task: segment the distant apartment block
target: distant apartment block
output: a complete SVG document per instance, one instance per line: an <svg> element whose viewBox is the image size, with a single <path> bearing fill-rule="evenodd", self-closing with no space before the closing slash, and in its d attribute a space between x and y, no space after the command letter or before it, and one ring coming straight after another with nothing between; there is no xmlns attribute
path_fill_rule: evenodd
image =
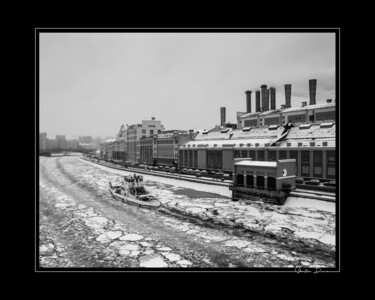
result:
<svg viewBox="0 0 375 300"><path fill-rule="evenodd" d="M46 150L47 148L47 134L45 133L39 133L39 150Z"/></svg>
<svg viewBox="0 0 375 300"><path fill-rule="evenodd" d="M93 138L90 136L79 136L78 138L78 142L80 143L87 144L93 143Z"/></svg>

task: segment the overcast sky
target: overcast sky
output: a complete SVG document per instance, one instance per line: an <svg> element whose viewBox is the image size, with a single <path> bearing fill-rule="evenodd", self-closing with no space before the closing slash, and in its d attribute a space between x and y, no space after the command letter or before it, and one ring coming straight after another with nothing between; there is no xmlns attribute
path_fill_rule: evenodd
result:
<svg viewBox="0 0 375 300"><path fill-rule="evenodd" d="M246 111L246 90L258 91L262 83L276 88L276 108L285 103L284 84L292 84L292 106L300 106L302 101L309 101L308 79L317 79L317 103L326 102L326 99L335 99L335 37L333 33L40 33L40 97L39 101L40 131L46 132L48 138L54 138L56 134L65 134L68 139L81 135L102 136L115 136L122 124L135 124L154 116L157 120L161 120L166 129L210 129L220 123L220 107L226 107L226 121L236 122L236 111ZM251 107L255 112L255 93L253 93Z"/></svg>

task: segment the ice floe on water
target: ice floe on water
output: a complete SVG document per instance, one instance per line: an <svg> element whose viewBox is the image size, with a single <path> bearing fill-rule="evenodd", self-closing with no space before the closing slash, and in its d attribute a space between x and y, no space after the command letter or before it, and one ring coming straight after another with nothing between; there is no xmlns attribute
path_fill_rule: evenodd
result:
<svg viewBox="0 0 375 300"><path fill-rule="evenodd" d="M140 267L155 268L161 268L168 267L168 265L164 260L162 256L157 254L149 254L151 255L141 256L139 260L140 262Z"/></svg>
<svg viewBox="0 0 375 300"><path fill-rule="evenodd" d="M127 234L123 236L119 239L121 240L134 241L142 240L144 237L140 235L136 234Z"/></svg>
<svg viewBox="0 0 375 300"><path fill-rule="evenodd" d="M299 238L316 239L324 243L332 245L332 238L335 232L335 204L322 201L293 197L289 197L283 206L279 206L257 203L233 202L229 199L231 192L227 187L204 184L148 175L143 175L148 190L159 198L165 208L170 208L183 214L196 216L203 219L210 219L227 226L241 226L246 229L264 231L276 234L290 233ZM122 176L132 174L131 172L113 169L81 160L77 163L67 162L64 167L73 170L78 174L86 174L80 180L85 184L89 185L103 193L108 195L108 181L122 180ZM185 232L190 235L197 233L188 226L182 226L175 223L166 222L167 225ZM192 191L200 191L199 197ZM195 196L189 197L190 192ZM103 170L98 173L97 168ZM214 198L211 193L217 194Z"/></svg>
<svg viewBox="0 0 375 300"><path fill-rule="evenodd" d="M93 217L85 219L85 221L86 225L93 228L94 229L99 229L104 228L109 220L107 218L98 216L99 217Z"/></svg>
<svg viewBox="0 0 375 300"><path fill-rule="evenodd" d="M122 232L120 231L108 231L98 236L96 240L103 243L107 243L115 239L116 239L122 235Z"/></svg>

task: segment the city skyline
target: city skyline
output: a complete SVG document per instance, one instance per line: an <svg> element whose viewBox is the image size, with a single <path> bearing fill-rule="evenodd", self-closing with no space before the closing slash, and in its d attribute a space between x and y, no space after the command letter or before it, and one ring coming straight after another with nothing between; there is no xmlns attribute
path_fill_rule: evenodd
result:
<svg viewBox="0 0 375 300"><path fill-rule="evenodd" d="M46 132L49 139L63 133L69 139L85 135L104 138L115 136L122 124L136 124L153 116L162 122L166 129L210 129L220 123L220 107L226 107L226 121L236 122L236 111L246 112L245 90L259 91L261 84L276 87L276 108L285 103L284 84L292 84L292 106L300 106L303 101L309 101L308 79L317 78L317 103L322 103L329 99L335 99L335 35L331 33L40 33L40 97L39 102L40 132ZM252 96L251 110L255 112L255 92Z"/></svg>

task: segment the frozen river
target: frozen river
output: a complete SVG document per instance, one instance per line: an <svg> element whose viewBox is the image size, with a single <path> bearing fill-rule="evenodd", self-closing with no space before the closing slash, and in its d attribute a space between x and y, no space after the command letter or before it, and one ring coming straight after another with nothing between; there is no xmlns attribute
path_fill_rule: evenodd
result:
<svg viewBox="0 0 375 300"><path fill-rule="evenodd" d="M269 205L251 204L230 201L230 190L226 187L190 182L148 175L144 175L145 184L148 190L157 196L163 204L162 208L152 211L120 203L114 200L108 192L108 182L120 180L122 176L131 173L100 166L84 161L77 156L40 157L39 206L39 261L40 267L151 268L246 268L313 267L317 268L335 267L335 217L334 204L325 202L296 198L289 198L283 207Z"/></svg>

